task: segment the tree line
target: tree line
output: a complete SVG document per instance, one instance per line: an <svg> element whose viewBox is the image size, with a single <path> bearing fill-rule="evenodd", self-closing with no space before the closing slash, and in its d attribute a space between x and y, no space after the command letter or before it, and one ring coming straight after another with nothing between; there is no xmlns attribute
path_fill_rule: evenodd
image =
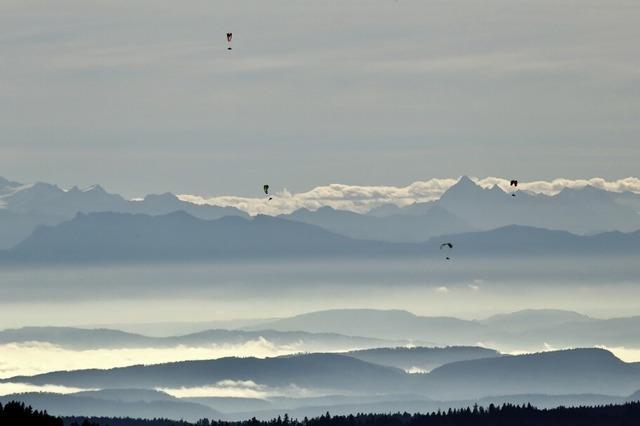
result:
<svg viewBox="0 0 640 426"><path fill-rule="evenodd" d="M3 407L0 403L0 425L85 426L511 426L515 425L524 426L636 426L640 424L640 402L634 402L618 405L608 405L592 407L561 407L549 409L538 409L529 404L523 405L504 404L485 407L479 406L420 414L399 413L391 414L374 414L332 415L328 413L315 418L292 419L287 414L267 421L262 421L255 418L243 421L231 421L203 419L195 423L162 419L147 420L143 419L92 417L54 417L18 402L9 402Z"/></svg>
<svg viewBox="0 0 640 426"><path fill-rule="evenodd" d="M0 402L0 425L27 425L50 426L64 426L64 421L60 418L48 415L46 411L35 410L30 406L25 406L24 403L12 401L13 402L8 402L3 406Z"/></svg>

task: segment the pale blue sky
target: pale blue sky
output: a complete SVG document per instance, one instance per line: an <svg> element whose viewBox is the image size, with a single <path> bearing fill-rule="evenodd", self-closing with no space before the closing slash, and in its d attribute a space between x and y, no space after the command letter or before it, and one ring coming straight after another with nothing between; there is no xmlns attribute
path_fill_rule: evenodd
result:
<svg viewBox="0 0 640 426"><path fill-rule="evenodd" d="M23 181L46 180L66 186L101 183L110 190L131 196L168 190L179 193L253 195L263 182L297 191L333 182L367 185L402 185L432 177L483 176L516 176L523 180L601 176L610 179L638 175L640 123L640 4L636 0L448 1L415 0L307 1L294 0L164 1L3 0L0 7L0 175ZM234 51L226 52L225 32L234 31Z"/></svg>

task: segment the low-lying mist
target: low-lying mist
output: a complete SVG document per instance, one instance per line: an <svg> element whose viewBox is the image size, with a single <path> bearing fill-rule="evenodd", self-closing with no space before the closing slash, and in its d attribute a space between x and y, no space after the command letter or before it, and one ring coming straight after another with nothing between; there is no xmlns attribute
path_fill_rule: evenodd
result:
<svg viewBox="0 0 640 426"><path fill-rule="evenodd" d="M263 338L236 345L227 344L223 345L213 345L202 347L193 347L181 346L165 348L134 348L112 349L72 350L48 343L41 342L15 343L0 345L0 378L5 378L21 375L31 375L53 371L95 368L103 369L140 364L156 364L176 361L213 359L232 356L241 357L254 357L263 358L298 353L304 351L304 344L286 345L276 345L266 339Z"/></svg>
<svg viewBox="0 0 640 426"><path fill-rule="evenodd" d="M0 328L34 325L71 325L156 322L179 322L281 317L317 310L344 308L406 309L419 315L443 315L471 319L508 311L531 308L551 308L575 310L597 317L636 315L640 310L640 266L635 258L588 259L582 258L551 258L474 260L454 258L451 262L426 260L350 261L246 262L151 265L72 266L7 268L0 271Z"/></svg>

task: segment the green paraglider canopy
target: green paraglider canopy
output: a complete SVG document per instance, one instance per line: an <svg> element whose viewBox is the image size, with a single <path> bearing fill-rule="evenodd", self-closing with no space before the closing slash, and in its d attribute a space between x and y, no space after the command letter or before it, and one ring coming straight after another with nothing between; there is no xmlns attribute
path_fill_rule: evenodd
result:
<svg viewBox="0 0 640 426"><path fill-rule="evenodd" d="M268 195L269 193L269 185L265 185L267 184L263 185L263 189L264 193Z"/></svg>

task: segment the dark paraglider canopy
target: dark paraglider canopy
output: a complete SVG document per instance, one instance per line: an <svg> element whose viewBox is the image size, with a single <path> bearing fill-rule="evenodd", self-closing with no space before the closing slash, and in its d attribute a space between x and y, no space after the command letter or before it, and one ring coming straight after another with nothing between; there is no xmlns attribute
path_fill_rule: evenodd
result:
<svg viewBox="0 0 640 426"><path fill-rule="evenodd" d="M510 187L516 187L517 189L518 184L518 180L512 179L510 182ZM513 197L515 197L516 196L515 192L510 195Z"/></svg>
<svg viewBox="0 0 640 426"><path fill-rule="evenodd" d="M445 260L451 260L450 255L450 253L453 248L453 244L449 242L445 242L440 244L440 250L444 250L445 252Z"/></svg>
<svg viewBox="0 0 640 426"><path fill-rule="evenodd" d="M265 184L264 186L263 184L263 190L266 195L267 195L268 199L268 201L271 201L273 199L270 195L269 197L269 185Z"/></svg>

